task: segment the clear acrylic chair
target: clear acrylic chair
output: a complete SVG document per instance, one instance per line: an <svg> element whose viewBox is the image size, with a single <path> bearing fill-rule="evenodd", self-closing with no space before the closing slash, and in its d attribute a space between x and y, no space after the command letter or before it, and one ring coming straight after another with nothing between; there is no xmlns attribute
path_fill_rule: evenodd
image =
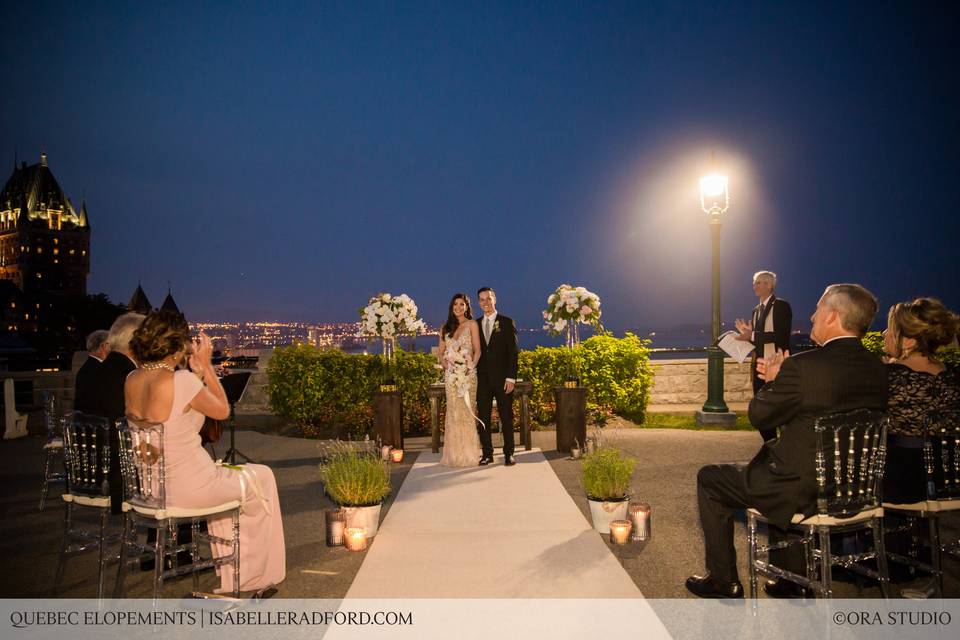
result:
<svg viewBox="0 0 960 640"><path fill-rule="evenodd" d="M55 470L58 458L63 459L64 449L64 441L62 429L62 423L57 413L57 406L56 397L51 391L43 391L44 418L46 433L43 447L44 453L44 468L39 505L39 511L44 510L50 482L63 482L67 479L65 472Z"/></svg>
<svg viewBox="0 0 960 640"><path fill-rule="evenodd" d="M925 472L925 486L926 500L906 504L882 503L887 512L909 518L909 523L905 529L914 533L921 520L927 520L928 540L930 549L931 565L917 559L917 549L920 536L912 535L910 556L888 553L892 560L923 570L933 575L932 594L938 598L942 597L943 587L942 561L944 552L955 557L960 556L960 540L944 545L941 539L941 518L944 513L960 510L960 413L953 411L939 411L927 415L924 421L923 453ZM888 529L888 533L902 529Z"/></svg>
<svg viewBox="0 0 960 640"><path fill-rule="evenodd" d="M801 537L761 546L757 530L757 522L768 522L756 509L747 509L747 519L751 598L757 598L758 574L770 578L780 578L814 590L819 597L832 598L831 566L838 565L879 581L884 598L888 597L889 578L882 529L883 508L880 503L879 493L885 460L887 419L884 413L862 409L817 418L814 425L818 443L815 461L818 494L816 514L808 517L801 514L794 514L788 530L800 533ZM875 549L838 556L831 551L831 534L867 530L871 531ZM769 550L786 548L792 545L803 545L807 575L800 575L770 564ZM876 559L877 570L861 564L870 559Z"/></svg>
<svg viewBox="0 0 960 640"><path fill-rule="evenodd" d="M110 437L111 421L106 418L74 412L63 417L64 452L66 465L67 489L62 498L65 504L64 519L64 531L55 579L54 592L58 590L62 581L68 558L95 548L99 551L97 590L98 599L103 597L103 580L106 561L106 547L111 542L106 534L110 513L109 463L110 457ZM99 515L99 530L95 532L77 527L73 520L75 507L93 511Z"/></svg>
<svg viewBox="0 0 960 640"><path fill-rule="evenodd" d="M142 554L152 554L154 562L153 598L157 599L162 592L164 579L192 573L194 591L199 590L199 570L231 563L233 567L233 597L239 597L240 576L239 557L239 523L240 501L234 500L206 508L183 508L167 504L165 489L166 471L162 424L140 421L129 416L120 422L120 461L124 487L124 523L121 537L120 564L113 597L123 597L125 574L129 566L139 564ZM229 516L232 522L232 537L228 539L200 532L200 521ZM201 559L200 541L230 546L231 554ZM189 543L179 544L177 540L177 529L180 523L190 523L191 538ZM142 528L156 530L156 543L140 543L137 531ZM183 566L178 565L178 554L185 551L190 552L191 562ZM169 566L165 561L169 557Z"/></svg>

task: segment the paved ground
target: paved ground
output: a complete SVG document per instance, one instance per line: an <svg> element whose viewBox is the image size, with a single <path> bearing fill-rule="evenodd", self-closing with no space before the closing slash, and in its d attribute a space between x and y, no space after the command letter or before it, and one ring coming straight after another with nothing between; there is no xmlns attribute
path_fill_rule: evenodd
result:
<svg viewBox="0 0 960 640"><path fill-rule="evenodd" d="M640 591L576 507L539 450L518 452L516 465L506 468L499 457L492 466L453 469L439 465L440 454L422 453L404 483L346 597L357 598L640 598Z"/></svg>
<svg viewBox="0 0 960 640"><path fill-rule="evenodd" d="M688 597L682 583L687 575L702 570L702 546L695 499L695 478L698 467L709 462L748 460L760 444L758 435L748 432L707 432L647 429L611 429L606 433L607 441L625 449L639 460L633 482L633 498L651 504L653 516L653 535L650 541L625 547L610 547L638 588L648 598ZM284 597L341 598L347 592L367 552L353 553L324 545L323 509L333 506L324 495L317 473L317 441L269 435L245 428L237 432L238 449L274 469L280 490L287 549L287 577L279 592ZM42 464L40 437L33 436L13 441L0 441L0 554L4 579L0 583L0 597L47 597L51 594L62 527L62 503L54 486L45 512L37 511ZM579 463L555 452L555 433L545 431L533 433L533 445L542 450L555 474L586 518L589 508L578 480ZM88 554L71 561L59 596L88 597L95 595L95 554ZM417 457L417 450L428 450L428 439L410 439L405 463L393 467L392 481L395 491L385 504L384 515L388 516L396 493ZM138 573L127 578L128 594L135 597L149 595L150 574ZM877 597L878 589L868 587L860 594L854 586L840 584L837 594L844 597ZM951 562L945 595L960 598L956 561ZM736 545L740 556L741 574L746 577L744 528L738 525ZM189 590L189 579L167 585L166 594L180 596ZM953 517L946 530L956 537L957 521ZM204 576L204 589L212 587L212 575ZM522 477L517 474L516 491L523 492ZM111 586L115 570L111 567L108 582Z"/></svg>

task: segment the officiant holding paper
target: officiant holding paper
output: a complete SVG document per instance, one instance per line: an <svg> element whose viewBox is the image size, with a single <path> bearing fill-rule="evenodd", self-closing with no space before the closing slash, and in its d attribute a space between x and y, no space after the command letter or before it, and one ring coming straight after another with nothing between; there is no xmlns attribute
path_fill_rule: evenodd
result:
<svg viewBox="0 0 960 640"><path fill-rule="evenodd" d="M751 366L753 388L755 395L765 382L757 376L757 357L769 358L777 351L786 352L789 348L789 339L792 321L792 311L788 302L775 296L774 292L777 280L776 274L770 271L759 271L753 275L753 289L760 302L754 309L751 321L747 322L738 318L735 323L738 333L737 340L751 342L754 347ZM777 438L776 429L759 430L765 442Z"/></svg>

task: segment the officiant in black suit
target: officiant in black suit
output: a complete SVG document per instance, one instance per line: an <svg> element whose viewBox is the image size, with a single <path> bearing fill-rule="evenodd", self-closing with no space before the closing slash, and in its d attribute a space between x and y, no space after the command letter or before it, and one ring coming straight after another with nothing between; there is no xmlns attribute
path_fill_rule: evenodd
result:
<svg viewBox="0 0 960 640"><path fill-rule="evenodd" d="M479 304L485 315L477 319L480 330L481 356L477 364L477 414L483 425L479 425L482 455L479 465L487 465L493 462L493 452L491 426L492 402L496 398L503 438L504 465L514 466L514 446L512 393L515 385L518 368L518 349L515 325L512 319L498 313L496 309L496 295L493 289L485 287L478 290Z"/></svg>
<svg viewBox="0 0 960 640"><path fill-rule="evenodd" d="M826 288L811 319L813 324L811 337L821 348L785 358L779 353L758 363L765 384L750 403L749 417L758 428L781 428L780 438L765 442L750 464L713 464L700 469L697 479L697 493L704 540L707 575L687 578L686 589L700 597L743 597L733 540L735 509L754 507L770 520L770 543L785 540L785 529L795 512L809 516L816 512L817 489L815 467L817 440L813 425L818 416L857 409L885 410L887 394L887 375L884 363L862 345L861 338L869 328L877 309L876 297L856 284L836 284ZM802 551L795 545L787 549L771 551L771 561L777 566L796 573L804 574ZM764 587L771 597L791 597L804 594L798 586L780 579Z"/></svg>
<svg viewBox="0 0 960 640"><path fill-rule="evenodd" d="M759 300L759 304L754 309L749 323L741 319L736 320L735 325L740 334L736 339L753 343L754 349L751 360L751 368L753 389L755 396L764 383L757 373L757 358L769 358L777 351L786 352L789 348L789 342L792 320L792 311L788 302L777 297L774 292L777 281L777 275L770 271L759 271L753 275L753 289ZM764 441L775 439L777 435L776 428L759 430Z"/></svg>
<svg viewBox="0 0 960 640"><path fill-rule="evenodd" d="M86 340L86 345L88 356L77 372L75 379L74 406L75 410L94 415L98 414L97 397L98 370L110 351L108 339L110 333L106 330L98 330L90 333Z"/></svg>

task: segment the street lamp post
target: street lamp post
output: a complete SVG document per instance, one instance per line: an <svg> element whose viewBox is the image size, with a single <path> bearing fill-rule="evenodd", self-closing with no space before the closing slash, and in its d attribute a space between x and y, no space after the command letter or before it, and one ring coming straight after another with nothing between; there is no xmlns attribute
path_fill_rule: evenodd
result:
<svg viewBox="0 0 960 640"><path fill-rule="evenodd" d="M723 380L724 352L717 344L720 333L721 316L720 307L720 261L719 257L720 243L721 217L727 210L729 206L728 177L717 173L712 173L700 179L700 190L701 208L708 215L712 244L712 300L711 343L707 350L708 360L708 397L701 410L697 412L697 423L725 424L732 425L735 421L735 414L729 412L723 396L724 384Z"/></svg>

